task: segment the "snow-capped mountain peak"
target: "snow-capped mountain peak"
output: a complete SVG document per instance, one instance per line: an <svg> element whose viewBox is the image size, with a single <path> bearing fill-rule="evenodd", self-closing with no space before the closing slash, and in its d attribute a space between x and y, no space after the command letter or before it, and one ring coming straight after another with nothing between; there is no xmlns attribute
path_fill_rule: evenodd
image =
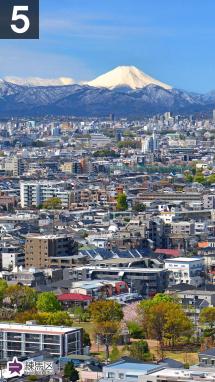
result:
<svg viewBox="0 0 215 382"><path fill-rule="evenodd" d="M129 88L134 90L143 88L151 84L159 86L165 89L170 89L172 87L155 79L146 74L134 66L119 66L114 69L106 73L87 83L87 85L95 87L102 87L110 89L119 88Z"/></svg>
<svg viewBox="0 0 215 382"><path fill-rule="evenodd" d="M71 85L75 83L74 79L69 77L50 78L30 77L26 78L18 77L12 77L8 76L3 79L6 81L17 85L30 86L58 86Z"/></svg>

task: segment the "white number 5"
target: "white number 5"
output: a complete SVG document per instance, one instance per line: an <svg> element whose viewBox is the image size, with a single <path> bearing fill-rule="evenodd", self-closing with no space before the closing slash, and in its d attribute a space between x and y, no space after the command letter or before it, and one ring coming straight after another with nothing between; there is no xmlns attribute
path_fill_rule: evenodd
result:
<svg viewBox="0 0 215 382"><path fill-rule="evenodd" d="M28 17L24 14L18 13L20 11L28 11L28 6L14 6L13 9L12 17L12 21L22 20L24 24L23 27L19 28L15 25L17 24L11 24L11 28L15 33L19 33L20 34L24 33L28 30L30 26L30 22Z"/></svg>

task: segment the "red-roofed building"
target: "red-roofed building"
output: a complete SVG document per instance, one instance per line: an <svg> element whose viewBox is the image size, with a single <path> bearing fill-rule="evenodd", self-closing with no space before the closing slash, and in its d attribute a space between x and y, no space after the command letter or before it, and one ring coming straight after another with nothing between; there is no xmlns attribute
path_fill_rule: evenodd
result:
<svg viewBox="0 0 215 382"><path fill-rule="evenodd" d="M60 301L62 305L65 309L70 308L76 306L80 306L86 309L92 300L92 298L91 296L77 293L66 293L58 296L57 295L58 301Z"/></svg>
<svg viewBox="0 0 215 382"><path fill-rule="evenodd" d="M166 257L180 257L181 255L180 251L177 249L167 249L157 248L155 251L156 254L164 255Z"/></svg>

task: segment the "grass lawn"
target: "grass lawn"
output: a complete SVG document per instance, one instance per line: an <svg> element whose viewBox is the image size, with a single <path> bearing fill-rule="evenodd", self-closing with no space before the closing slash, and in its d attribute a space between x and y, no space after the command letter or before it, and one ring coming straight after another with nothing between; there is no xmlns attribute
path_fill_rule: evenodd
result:
<svg viewBox="0 0 215 382"><path fill-rule="evenodd" d="M165 352L165 357L172 358L176 360L184 363L188 363L189 365L193 365L198 363L198 355L197 353L189 352L188 353L182 352L176 352L169 351Z"/></svg>
<svg viewBox="0 0 215 382"><path fill-rule="evenodd" d="M81 327L90 335L91 340L92 342L94 338L93 327L93 323L91 322L80 322L80 323L76 321L73 322L74 326Z"/></svg>
<svg viewBox="0 0 215 382"><path fill-rule="evenodd" d="M181 351L164 351L164 357L166 358L170 358L174 359L183 363L187 363L191 365L198 363L198 356L197 352L193 352L189 351L190 352L186 352L183 350ZM149 340L147 341L150 349L150 352L154 355L156 359L159 359L159 350L158 346L157 341L153 340Z"/></svg>

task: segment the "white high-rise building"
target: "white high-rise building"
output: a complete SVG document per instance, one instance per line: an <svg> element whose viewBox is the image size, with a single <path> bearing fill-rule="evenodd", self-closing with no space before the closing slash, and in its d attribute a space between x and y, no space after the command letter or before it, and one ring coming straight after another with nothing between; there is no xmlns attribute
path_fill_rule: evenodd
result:
<svg viewBox="0 0 215 382"><path fill-rule="evenodd" d="M153 131L153 134L151 136L147 136L144 138L142 138L141 145L142 146L141 149L142 153L146 154L147 153L152 153L156 150L158 149L158 140L156 135Z"/></svg>
<svg viewBox="0 0 215 382"><path fill-rule="evenodd" d="M51 182L46 181L44 182L20 182L20 192L21 208L27 208L32 206L37 207L42 204L48 199L55 197L61 199L62 207L69 207L71 200L71 191L65 191L62 187L61 183Z"/></svg>

